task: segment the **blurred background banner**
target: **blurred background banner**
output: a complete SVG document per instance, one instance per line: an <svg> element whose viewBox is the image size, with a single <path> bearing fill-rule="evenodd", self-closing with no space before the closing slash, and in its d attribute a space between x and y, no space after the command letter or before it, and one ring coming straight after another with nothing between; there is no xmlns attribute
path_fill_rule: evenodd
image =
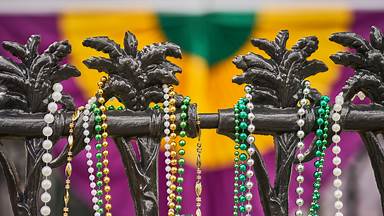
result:
<svg viewBox="0 0 384 216"><path fill-rule="evenodd" d="M243 87L231 83L232 76L240 73L231 62L236 55L251 52L261 52L250 45L250 38L257 37L272 39L279 30L286 29L290 32L289 47L300 38L311 35L317 36L320 42L319 49L312 57L325 61L329 68L328 72L311 77L312 86L332 98L339 92L352 71L335 65L329 60L330 55L344 48L328 40L329 35L335 32L352 31L367 37L372 24L384 29L384 1L312 1L296 0L253 2L243 0L187 1L174 0L154 1L131 1L115 0L107 1L69 0L51 1L47 0L31 1L14 0L10 1L0 0L0 41L9 40L24 43L30 34L40 34L42 38L42 48L46 48L51 42L66 39L72 44L72 52L69 61L80 69L82 76L65 82L65 91L73 96L78 106L83 105L97 88L96 82L102 74L86 68L82 61L92 55L100 55L94 51L81 45L83 39L93 36L107 36L122 44L125 31L130 31L137 35L140 48L149 43L165 41L171 41L181 46L183 53L183 59L174 61L182 67L183 71L178 77L181 85L175 89L182 94L190 96L193 102L197 103L199 112L215 112L219 109L232 107L238 98L243 95ZM203 147L203 215L212 216L231 215L233 203L233 142L228 138L216 134L214 130L204 130L202 135ZM372 171L359 136L354 133L343 133L342 153L346 193L345 197L345 215L382 215L377 189L373 179ZM117 149L111 145L111 169L113 208L112 212L116 216L134 215L127 181ZM84 152L73 161L73 194L79 202L71 202L78 209L72 211L74 215L90 215L91 204ZM187 169L183 204L186 213L194 213L194 192L196 145L196 140L190 140L186 149ZM274 154L272 136L257 136L257 145L264 156L273 179L274 173ZM331 174L332 166L328 155L324 173L323 203L332 205ZM166 197L164 161L163 154L160 152L160 197L161 215L166 215ZM0 216L8 216L10 208L6 189L2 188L0 199ZM57 206L62 205L63 170L59 170L57 177ZM307 168L305 200L310 200L311 170ZM254 199L255 215L262 215L258 197ZM332 206L323 206L322 215L331 215ZM5 185L4 179L0 177L0 184ZM15 158L22 154L16 150ZM0 54L5 55L4 50L0 50ZM296 187L294 180L291 189ZM291 198L290 207L294 205Z"/></svg>

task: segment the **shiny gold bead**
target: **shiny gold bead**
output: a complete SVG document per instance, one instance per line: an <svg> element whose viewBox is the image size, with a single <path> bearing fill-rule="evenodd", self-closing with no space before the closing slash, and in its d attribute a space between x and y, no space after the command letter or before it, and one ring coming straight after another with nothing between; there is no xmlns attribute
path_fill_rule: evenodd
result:
<svg viewBox="0 0 384 216"><path fill-rule="evenodd" d="M107 216L112 216L112 213L108 212L104 215Z"/></svg>
<svg viewBox="0 0 384 216"><path fill-rule="evenodd" d="M170 123L170 129L172 130L176 130L176 124L172 123L171 125Z"/></svg>
<svg viewBox="0 0 384 216"><path fill-rule="evenodd" d="M106 192L110 192L111 189L109 185L106 185L104 188L105 193Z"/></svg>
<svg viewBox="0 0 384 216"><path fill-rule="evenodd" d="M175 159L171 160L171 165L175 166L176 164L177 166L177 161L178 160Z"/></svg>
<svg viewBox="0 0 384 216"><path fill-rule="evenodd" d="M175 191L176 190L176 186L177 185L174 184L170 185L169 189L170 187L170 190Z"/></svg>
<svg viewBox="0 0 384 216"><path fill-rule="evenodd" d="M104 122L107 118L108 117L104 114L101 115L102 120L104 120Z"/></svg>
<svg viewBox="0 0 384 216"><path fill-rule="evenodd" d="M169 109L170 112L173 113L176 111L176 107L175 106L171 106Z"/></svg>
<svg viewBox="0 0 384 216"><path fill-rule="evenodd" d="M169 91L173 91L174 89L175 88L171 85L168 87Z"/></svg>
<svg viewBox="0 0 384 216"><path fill-rule="evenodd" d="M109 203L105 205L105 208L107 211L111 210L112 207L111 204L110 205Z"/></svg>
<svg viewBox="0 0 384 216"><path fill-rule="evenodd" d="M104 150L102 153L104 157L105 155L105 157L109 154L108 150Z"/></svg>
<svg viewBox="0 0 384 216"><path fill-rule="evenodd" d="M170 202L168 205L170 209L171 207L171 209L175 208L175 203L174 202Z"/></svg>
<svg viewBox="0 0 384 216"><path fill-rule="evenodd" d="M106 111L106 107L104 106L100 106L99 110L100 109L103 113L104 112Z"/></svg>
<svg viewBox="0 0 384 216"><path fill-rule="evenodd" d="M105 197L106 202L107 201L110 201L112 197L110 196L112 195L107 194Z"/></svg>
<svg viewBox="0 0 384 216"><path fill-rule="evenodd" d="M110 182L110 178L107 176L105 176L103 180L104 182L104 183L108 184Z"/></svg>
<svg viewBox="0 0 384 216"><path fill-rule="evenodd" d="M176 103L176 100L173 98L169 100L169 104L173 105L174 104Z"/></svg>
<svg viewBox="0 0 384 216"><path fill-rule="evenodd" d="M103 89L98 89L97 92L97 94L102 95L104 93Z"/></svg>
<svg viewBox="0 0 384 216"><path fill-rule="evenodd" d="M105 129L109 126L105 123L104 123L101 125L102 129Z"/></svg>
<svg viewBox="0 0 384 216"><path fill-rule="evenodd" d="M170 138L173 139L175 139L177 136L177 134L173 132L173 133L170 134Z"/></svg>
<svg viewBox="0 0 384 216"><path fill-rule="evenodd" d="M102 81L100 82L105 82L109 79L105 76L102 76L100 80Z"/></svg>
<svg viewBox="0 0 384 216"><path fill-rule="evenodd" d="M175 182L177 178L175 175L171 175L170 177L170 181L173 182Z"/></svg>
<svg viewBox="0 0 384 216"><path fill-rule="evenodd" d="M176 167L172 167L171 170L171 172L172 174L176 174L178 169Z"/></svg>
<svg viewBox="0 0 384 216"><path fill-rule="evenodd" d="M105 84L102 82L98 82L98 86L101 87Z"/></svg>
<svg viewBox="0 0 384 216"><path fill-rule="evenodd" d="M99 97L98 100L98 101L100 104L104 104L105 103L105 99L103 97ZM101 89L100 88L100 90L101 90Z"/></svg>
<svg viewBox="0 0 384 216"><path fill-rule="evenodd" d="M172 114L171 116L170 114L170 121L175 121L176 119L176 115Z"/></svg>
<svg viewBox="0 0 384 216"><path fill-rule="evenodd" d="M102 144L103 147L107 147L109 145L107 141L104 141Z"/></svg>
<svg viewBox="0 0 384 216"><path fill-rule="evenodd" d="M102 135L103 138L107 138L108 137L108 133L107 132L103 132Z"/></svg>
<svg viewBox="0 0 384 216"><path fill-rule="evenodd" d="M108 168L104 168L103 171L104 174L107 175L108 175L110 171L109 170Z"/></svg>
<svg viewBox="0 0 384 216"><path fill-rule="evenodd" d="M177 152L175 151L171 151L170 154L171 157L173 158L177 156Z"/></svg>
<svg viewBox="0 0 384 216"><path fill-rule="evenodd" d="M173 193L170 193L168 197L169 197L170 200L174 200L176 197L177 196Z"/></svg>
<svg viewBox="0 0 384 216"><path fill-rule="evenodd" d="M168 212L168 216L174 216L175 215L174 212Z"/></svg>
<svg viewBox="0 0 384 216"><path fill-rule="evenodd" d="M103 163L104 166L107 166L109 163L108 159L104 159L102 163Z"/></svg>

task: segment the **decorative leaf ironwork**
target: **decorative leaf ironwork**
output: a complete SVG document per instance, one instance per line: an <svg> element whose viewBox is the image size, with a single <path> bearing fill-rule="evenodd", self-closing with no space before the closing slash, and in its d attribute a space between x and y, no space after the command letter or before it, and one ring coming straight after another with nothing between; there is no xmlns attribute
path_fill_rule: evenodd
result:
<svg viewBox="0 0 384 216"><path fill-rule="evenodd" d="M160 102L162 99L162 84L170 84L177 85L178 81L175 74L181 72L181 68L167 60L167 57L181 58L181 51L179 46L169 42L151 44L146 46L141 50L137 50L138 42L134 34L130 32L126 32L124 40L124 48L121 48L119 44L107 37L92 37L83 41L83 45L100 51L109 55L109 58L97 57L92 57L85 60L84 63L88 68L106 72L110 78L105 87L106 94L107 99L115 96L124 104L127 109L138 111L147 109L150 102Z"/></svg>
<svg viewBox="0 0 384 216"><path fill-rule="evenodd" d="M245 55L241 55L236 57L233 62L237 68L243 70L243 73L234 77L233 82L240 84L246 83L252 85L254 90L252 94L255 101L260 104L272 105L276 107L294 107L301 96L302 81L308 77L327 70L327 66L322 61L316 60L307 60L318 48L318 39L314 35L300 39L289 51L286 47L286 43L289 37L288 31L282 30L277 35L274 41L270 41L266 39L260 39L256 38L251 41L254 46L264 51L270 58L266 58L261 55L251 52ZM319 95L313 88L311 97L318 97Z"/></svg>

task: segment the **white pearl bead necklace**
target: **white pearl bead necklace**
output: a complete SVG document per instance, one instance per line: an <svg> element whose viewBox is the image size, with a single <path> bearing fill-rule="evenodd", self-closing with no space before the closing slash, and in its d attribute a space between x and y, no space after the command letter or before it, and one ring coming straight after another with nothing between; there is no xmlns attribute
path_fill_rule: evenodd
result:
<svg viewBox="0 0 384 216"><path fill-rule="evenodd" d="M96 211L100 209L99 205L97 205L98 200L96 187L94 171L94 167L93 165L94 163L92 157L93 156L91 151L92 147L90 144L91 138L90 140L89 134L90 136L89 125L89 121L91 114L91 108L92 104L96 102L96 97L93 97L88 100L88 102L85 106L84 114L82 120L83 120L83 124L82 126L84 130L83 133L85 137L83 141L87 145L85 146L87 162L86 163L88 167L89 178L90 184L89 183L90 189L90 191L92 198L91 200L93 204L94 216L100 216L100 213Z"/></svg>
<svg viewBox="0 0 384 216"><path fill-rule="evenodd" d="M246 94L246 98L248 99L247 107L249 110L248 118L249 122L248 129L249 134L247 138L247 142L249 146L248 150L249 158L247 162L248 168L246 174L248 180L246 184L247 190L247 192L245 196L247 201L247 203L245 206L246 212L247 212L246 216L250 216L251 215L252 207L251 201L253 196L251 190L253 186L252 180L253 174L254 176L253 166L254 162L251 156L255 153L256 149L254 147L255 137L252 135L255 129L255 127L253 123L254 117L253 111L254 107L253 103L252 102L252 94L251 96L252 89L250 86L246 86L245 89Z"/></svg>
<svg viewBox="0 0 384 216"><path fill-rule="evenodd" d="M303 94L303 98L299 101L300 105L300 108L297 113L299 118L297 121L297 125L299 126L299 130L297 131L296 136L298 137L299 141L297 144L298 152L296 156L299 162L296 166L296 170L298 174L298 176L296 180L298 184L296 190L295 190L297 195L296 202L297 209L295 213L295 216L303 216L304 214L302 207L304 205L304 201L302 197L303 192L304 194L304 189L302 185L304 181L304 176L302 175L305 169L304 168L304 164L301 162L305 159L304 158L303 150L305 146L303 140L305 136L305 132L303 131L303 127L305 124L304 116L307 112L305 106L308 105L307 102L307 97L310 92L310 82L305 80L304 85Z"/></svg>
<svg viewBox="0 0 384 216"><path fill-rule="evenodd" d="M342 196L342 192L341 188L342 182L340 178L342 171L340 167L339 167L341 163L341 157L340 159L339 154L341 151L341 147L340 149L339 143L341 140L340 133L341 127L339 123L341 110L343 105L344 101L343 93L341 92L336 96L335 100L335 104L333 107L332 119L334 122L331 128L334 134L332 137L332 141L334 142L334 145L332 149L334 156L332 161L334 165L333 173L334 177L334 185L335 189L334 194L335 200L334 207L336 210L335 216L343 216L343 214L341 210L343 206L343 202L341 200Z"/></svg>
<svg viewBox="0 0 384 216"><path fill-rule="evenodd" d="M166 177L167 181L166 183L167 189L172 183L170 180L170 175L171 177L170 170L171 170L170 163L171 163L170 156L170 151L171 147L170 142L170 131L169 126L170 128L170 124L169 117L170 119L169 110L169 101L170 97L168 93L169 93L169 88L167 84L165 84L161 87L163 87L164 98L164 102L163 104L164 108L163 110L165 114L164 115L164 128L165 139L164 137L165 143L165 150L164 154L166 158L165 160L166 172Z"/></svg>
<svg viewBox="0 0 384 216"><path fill-rule="evenodd" d="M42 157L42 161L46 164L42 167L41 171L43 178L41 185L44 191L41 195L41 201L44 203L40 210L41 215L46 216L51 215L51 210L47 203L51 201L51 196L49 190L53 184L49 178L52 174L52 170L49 165L52 160L52 156L50 152L53 145L52 140L51 142L50 137L53 133L53 128L49 125L53 123L55 119L53 114L57 111L58 107L57 102L62 98L62 94L63 86L59 83L55 83L52 88L53 92L51 95L53 101L48 104L47 108L49 112L44 116L44 121L46 125L42 130L43 135L47 138L43 141L42 146L45 151Z"/></svg>

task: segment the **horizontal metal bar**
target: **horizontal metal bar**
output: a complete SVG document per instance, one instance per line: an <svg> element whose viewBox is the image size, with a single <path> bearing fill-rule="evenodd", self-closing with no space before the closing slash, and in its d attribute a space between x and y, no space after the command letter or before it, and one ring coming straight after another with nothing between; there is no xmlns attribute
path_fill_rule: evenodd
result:
<svg viewBox="0 0 384 216"><path fill-rule="evenodd" d="M111 135L116 136L136 136L161 134L163 128L161 118L156 116L153 111L135 112L129 111L108 111L108 130ZM283 109L260 106L256 106L254 110L255 118L254 123L256 128L255 133L262 134L272 134L282 132L296 131L298 128L296 124L297 119L296 108L291 108ZM383 106L377 105L352 105L349 107L344 107L342 111L341 123L343 130L356 131L374 131L384 129L384 110ZM14 136L37 137L41 136L42 132L42 128L46 125L43 120L44 114L40 113L32 114L19 112L12 110L4 110L0 112L0 136ZM200 122L200 128L205 129L216 129L219 134L228 134L232 132L234 127L234 117L232 109L225 109L215 113L207 113L199 114ZM62 128L63 135L67 135L68 127L71 120L71 112L57 114L55 124L61 124L54 127L57 128ZM314 126L314 113L312 112L306 116L306 129L311 130ZM191 134L196 134L192 131ZM90 123L92 124L92 118Z"/></svg>

